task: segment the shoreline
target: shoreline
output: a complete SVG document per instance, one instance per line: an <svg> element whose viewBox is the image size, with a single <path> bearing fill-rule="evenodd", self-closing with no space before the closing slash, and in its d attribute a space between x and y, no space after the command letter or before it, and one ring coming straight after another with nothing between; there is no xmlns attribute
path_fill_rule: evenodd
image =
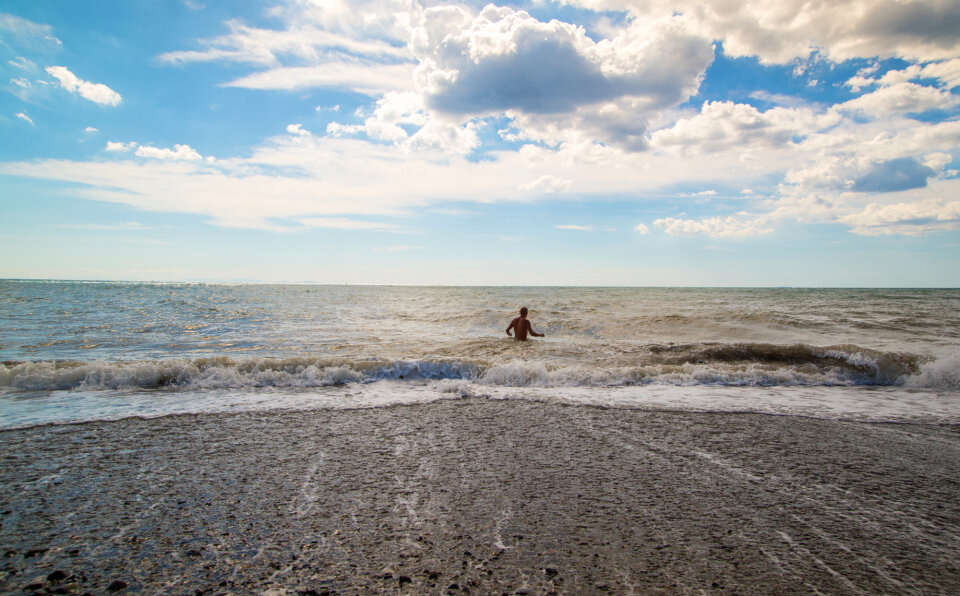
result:
<svg viewBox="0 0 960 596"><path fill-rule="evenodd" d="M957 593L960 584L960 426L951 424L861 422L774 414L670 412L529 401L463 398L378 408L190 414L36 426L0 431L0 545L4 553L0 593L18 593L28 586L103 594L111 584L121 592L190 594L377 593L835 593Z"/></svg>

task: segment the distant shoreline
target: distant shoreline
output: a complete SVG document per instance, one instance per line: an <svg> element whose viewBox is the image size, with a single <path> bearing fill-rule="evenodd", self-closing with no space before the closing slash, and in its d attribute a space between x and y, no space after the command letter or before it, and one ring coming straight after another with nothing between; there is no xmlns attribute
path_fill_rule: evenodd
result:
<svg viewBox="0 0 960 596"><path fill-rule="evenodd" d="M0 282L74 283L107 284L189 285L254 285L279 286L384 287L443 288L485 288L578 289L678 289L703 290L960 290L960 287L922 286L798 286L786 285L752 286L700 286L692 285L686 286L594 285L516 285L512 284L472 285L418 284L392 284L296 281L266 281L247 279L230 279L226 280L206 279L172 280L126 279L68 279L46 278L0 278Z"/></svg>

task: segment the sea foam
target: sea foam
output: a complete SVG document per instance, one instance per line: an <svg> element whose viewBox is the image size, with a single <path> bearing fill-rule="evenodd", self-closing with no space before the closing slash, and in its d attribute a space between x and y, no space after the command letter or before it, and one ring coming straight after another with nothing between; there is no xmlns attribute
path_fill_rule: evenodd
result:
<svg viewBox="0 0 960 596"><path fill-rule="evenodd" d="M861 350L821 349L789 347L784 354L731 358L727 349L720 358L706 359L703 352L687 361L675 357L659 362L612 365L556 363L534 359L515 359L498 362L459 360L409 360L387 361L312 358L258 358L234 360L224 357L196 359L172 359L151 361L37 362L8 362L0 365L0 391L43 391L151 389L219 389L273 387L310 388L388 380L419 381L448 379L475 382L482 385L512 387L602 387L647 385L804 386L851 386L862 385L901 386L960 391L960 353L915 365L901 355L871 353Z"/></svg>

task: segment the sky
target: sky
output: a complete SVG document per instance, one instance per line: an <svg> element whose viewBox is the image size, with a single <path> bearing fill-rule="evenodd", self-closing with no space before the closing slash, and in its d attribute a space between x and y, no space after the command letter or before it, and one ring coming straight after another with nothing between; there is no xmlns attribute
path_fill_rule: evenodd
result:
<svg viewBox="0 0 960 596"><path fill-rule="evenodd" d="M960 287L960 2L949 0L734 1L580 0L486 3L401 0L134 1L0 1L0 278L482 285Z"/></svg>

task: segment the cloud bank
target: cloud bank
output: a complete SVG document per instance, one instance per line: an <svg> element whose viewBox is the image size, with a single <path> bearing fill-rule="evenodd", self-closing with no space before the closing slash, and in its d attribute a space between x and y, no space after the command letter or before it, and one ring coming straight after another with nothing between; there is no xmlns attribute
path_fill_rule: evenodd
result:
<svg viewBox="0 0 960 596"><path fill-rule="evenodd" d="M92 162L53 160L2 164L3 173L76 183L79 196L151 209L203 214L218 225L287 231L292 228L386 229L363 218L393 216L449 201L614 200L640 201L669 195L684 205L709 205L697 214L654 218L633 228L639 233L736 239L768 235L791 223L835 224L858 234L926 234L960 229L956 212L960 147L960 4L938 0L860 0L840 3L625 0L570 0L592 16L579 23L543 18L509 5L479 7L409 0L290 2L276 4L259 27L228 19L219 34L157 56L159 66L186 68L198 63L226 65L223 87L303 93L322 87L366 95L368 103L356 112L329 109L334 120L315 126L302 115L291 115L285 128L243 154L214 160L185 143L155 148L148 139L108 143ZM778 89L732 89L721 99L703 81L719 58L742 57L765 74L764 65L786 65L796 89L820 83L810 74L856 58L860 73L836 84L836 104L816 103ZM62 65L45 67L61 88L102 106L117 106L122 96L105 85L82 80ZM35 37L53 37L48 28L0 17L0 31L23 25ZM10 85L21 88L32 83L15 63L18 74Z"/></svg>

